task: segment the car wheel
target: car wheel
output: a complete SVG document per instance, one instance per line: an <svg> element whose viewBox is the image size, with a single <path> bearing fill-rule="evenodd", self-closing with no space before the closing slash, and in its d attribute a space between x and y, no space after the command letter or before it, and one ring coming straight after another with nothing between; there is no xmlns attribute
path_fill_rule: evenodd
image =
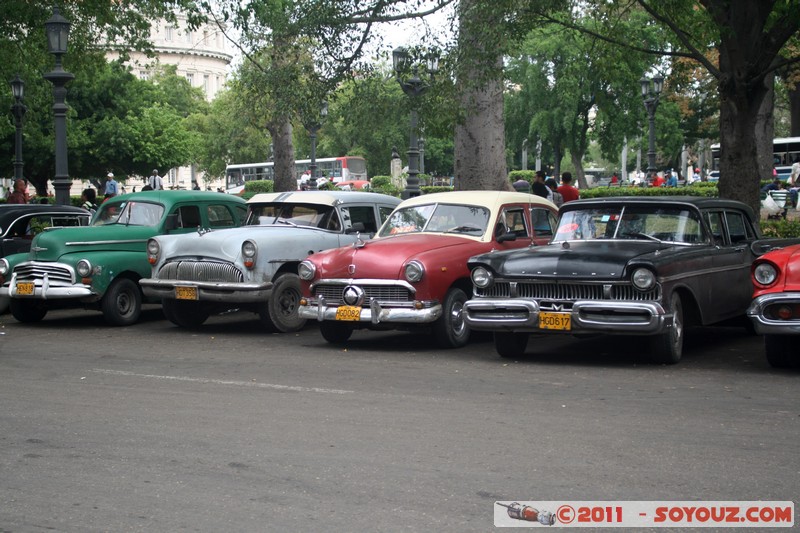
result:
<svg viewBox="0 0 800 533"><path fill-rule="evenodd" d="M210 315L209 311L204 308L199 302L175 300L176 299L163 299L162 304L165 317L174 324L186 328L196 328L202 325Z"/></svg>
<svg viewBox="0 0 800 533"><path fill-rule="evenodd" d="M281 332L293 332L302 329L306 322L306 320L299 317L299 301L301 297L301 287L299 277L295 274L288 273L282 275L275 281L271 295L268 304L269 317L272 321L276 329Z"/></svg>
<svg viewBox="0 0 800 533"><path fill-rule="evenodd" d="M260 321L266 333L274 333L278 331L275 325L270 316L269 305L269 301L268 301L258 305L258 313Z"/></svg>
<svg viewBox="0 0 800 533"><path fill-rule="evenodd" d="M141 303L142 297L139 288L135 282L126 278L119 278L113 282L104 295L101 304L101 309L104 317L107 323L114 326L127 326L136 323L141 313Z"/></svg>
<svg viewBox="0 0 800 533"><path fill-rule="evenodd" d="M794 354L792 343L797 341L797 336L789 335L764 335L766 357L769 364L775 368L794 368L800 361Z"/></svg>
<svg viewBox="0 0 800 533"><path fill-rule="evenodd" d="M684 329L683 310L680 295L673 293L670 299L670 308L673 314L673 326L666 332L654 337L651 341L651 351L650 358L653 363L660 364L675 364L679 362L682 356L682 352L684 336Z"/></svg>
<svg viewBox="0 0 800 533"><path fill-rule="evenodd" d="M470 330L464 319L463 306L467 300L467 296L461 289L453 288L447 294L443 303L443 310L442 315L433 325L433 331L434 337L438 345L443 348L458 348L467 344L470 334Z"/></svg>
<svg viewBox="0 0 800 533"><path fill-rule="evenodd" d="M48 311L47 307L43 301L39 300L29 300L12 298L10 304L10 310L15 319L24 323L29 323L41 321L46 315Z"/></svg>
<svg viewBox="0 0 800 533"><path fill-rule="evenodd" d="M494 332L494 341L496 350L501 357L508 358L517 358L524 355L528 342L529 334L524 333Z"/></svg>
<svg viewBox="0 0 800 533"><path fill-rule="evenodd" d="M346 342L351 336L354 330L354 326L338 322L328 321L319 322L319 330L325 340L330 343L335 344L340 344Z"/></svg>

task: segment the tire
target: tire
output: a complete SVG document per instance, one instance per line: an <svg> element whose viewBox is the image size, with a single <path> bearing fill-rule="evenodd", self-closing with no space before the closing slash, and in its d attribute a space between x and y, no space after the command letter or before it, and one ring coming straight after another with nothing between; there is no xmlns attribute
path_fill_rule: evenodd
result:
<svg viewBox="0 0 800 533"><path fill-rule="evenodd" d="M6 296L5 297L1 296L0 297L0 314L2 314L9 310L10 303L10 298Z"/></svg>
<svg viewBox="0 0 800 533"><path fill-rule="evenodd" d="M270 316L269 307L269 302L265 302L259 305L258 309L258 313L260 321L266 333L274 333L278 331Z"/></svg>
<svg viewBox="0 0 800 533"><path fill-rule="evenodd" d="M137 322L141 314L142 296L138 286L134 281L126 278L119 278L112 283L102 298L101 304L101 308L105 321L109 324L115 326L128 326Z"/></svg>
<svg viewBox="0 0 800 533"><path fill-rule="evenodd" d="M351 336L354 330L352 325L331 321L324 321L319 323L319 330L325 340L330 343L335 344L341 344L346 342Z"/></svg>
<svg viewBox="0 0 800 533"><path fill-rule="evenodd" d="M12 298L9 305L11 313L17 321L25 323L32 323L41 321L46 315L48 311L46 304L40 300L32 300Z"/></svg>
<svg viewBox="0 0 800 533"><path fill-rule="evenodd" d="M496 350L501 357L508 358L518 358L524 355L528 342L529 334L524 333L494 332L494 341Z"/></svg>
<svg viewBox="0 0 800 533"><path fill-rule="evenodd" d="M299 308L299 301L301 297L301 287L299 278L296 274L290 273L282 275L275 281L271 295L267 304L268 310L268 315L277 331L282 332L292 332L300 330L304 327L306 320L300 318L298 314Z"/></svg>
<svg viewBox="0 0 800 533"><path fill-rule="evenodd" d="M797 341L797 336L789 335L764 335L766 358L771 367L778 368L794 368L800 365L800 361L794 353L792 343Z"/></svg>
<svg viewBox="0 0 800 533"><path fill-rule="evenodd" d="M433 333L436 343L443 348L457 348L465 346L469 340L470 334L470 330L464 320L463 313L463 307L468 298L462 290L457 288L449 290L444 300L442 316L433 324Z"/></svg>
<svg viewBox="0 0 800 533"><path fill-rule="evenodd" d="M685 328L682 303L679 294L673 293L670 298L670 308L673 314L673 326L666 332L652 338L651 343L650 361L656 364L675 364L681 361Z"/></svg>
<svg viewBox="0 0 800 533"><path fill-rule="evenodd" d="M192 329L200 327L206 321L210 315L209 311L203 308L199 302L170 299L163 299L162 304L165 317L174 324L181 327Z"/></svg>

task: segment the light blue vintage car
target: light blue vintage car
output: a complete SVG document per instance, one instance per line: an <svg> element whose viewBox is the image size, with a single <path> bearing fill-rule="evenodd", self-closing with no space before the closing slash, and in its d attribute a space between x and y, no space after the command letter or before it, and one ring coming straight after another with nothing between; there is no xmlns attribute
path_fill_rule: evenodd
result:
<svg viewBox="0 0 800 533"><path fill-rule="evenodd" d="M297 191L281 193L258 194L248 201L248 212L244 227L175 237L169 235L154 237L147 242L148 259L153 266L151 277L139 280L146 296L161 300L165 316L176 325L184 327L198 327L213 313L231 309L245 309L258 313L266 329L270 331L286 332L299 330L306 322L297 315L301 291L297 269L300 262L313 253L354 243L358 239L370 238L401 200L378 193L346 191Z"/></svg>

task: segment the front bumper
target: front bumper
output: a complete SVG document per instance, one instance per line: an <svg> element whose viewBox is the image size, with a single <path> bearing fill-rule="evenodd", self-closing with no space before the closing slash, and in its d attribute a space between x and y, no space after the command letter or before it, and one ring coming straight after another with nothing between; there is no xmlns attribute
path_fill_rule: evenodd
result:
<svg viewBox="0 0 800 533"><path fill-rule="evenodd" d="M753 323L755 331L759 334L774 334L785 335L800 334L800 320L778 320L766 317L765 312L771 305L795 305L800 304L800 293L796 292L784 292L782 293L774 293L762 295L754 299L747 311L747 315Z"/></svg>
<svg viewBox="0 0 800 533"><path fill-rule="evenodd" d="M572 308L561 311L570 314L571 328L566 330L541 329L539 325L539 315L541 311L558 312L556 307L543 309L536 300L518 298L502 299L479 298L467 301L464 306L464 318L469 327L475 330L553 333L581 333L585 332L652 335L662 333L672 326L674 316L657 303L647 302L578 300L572 303Z"/></svg>
<svg viewBox="0 0 800 533"><path fill-rule="evenodd" d="M378 324L383 323L399 323L426 324L436 321L442 314L442 305L437 303L420 309L404 304L392 304L388 302L380 302L373 300L369 305L361 308L359 320L351 322ZM324 298L320 298L315 301L299 307L299 317L321 321L335 321L338 305L327 305Z"/></svg>
<svg viewBox="0 0 800 533"><path fill-rule="evenodd" d="M153 279L155 278L144 278L139 281L142 291L148 298L161 299L176 299L175 287L193 287L197 289L197 299L201 301L241 303L253 303L264 302L270 298L273 286L273 282L255 283L211 282Z"/></svg>
<svg viewBox="0 0 800 533"><path fill-rule="evenodd" d="M54 300L59 299L63 300L68 299L81 299L89 297L95 298L99 295L93 291L91 286L75 283L52 282L48 274L44 274L41 279L23 281L34 283L34 292L30 295L22 295L18 294L17 285L17 275L15 272L8 284L3 286L3 294L11 298L28 299L47 299Z"/></svg>

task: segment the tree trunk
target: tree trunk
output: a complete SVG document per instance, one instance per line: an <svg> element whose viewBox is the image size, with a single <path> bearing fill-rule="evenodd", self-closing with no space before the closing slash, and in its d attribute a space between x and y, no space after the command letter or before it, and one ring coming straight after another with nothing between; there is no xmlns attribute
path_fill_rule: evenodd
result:
<svg viewBox="0 0 800 533"><path fill-rule="evenodd" d="M766 78L764 83L767 90L758 111L755 127L756 148L758 156L758 174L761 180L771 180L773 176L774 161L773 156L774 122L774 76L771 75Z"/></svg>
<svg viewBox="0 0 800 533"><path fill-rule="evenodd" d="M293 191L297 190L297 183L295 173L295 166L294 162L295 158L292 137L292 125L288 117L282 117L267 125L273 141L274 159L274 192L280 192Z"/></svg>
<svg viewBox="0 0 800 533"><path fill-rule="evenodd" d="M498 21L486 20L482 15L490 14L491 10L480 7L480 0L462 0L460 4L459 41L459 52L460 60L457 73L457 88L463 118L455 126L454 151L455 190L511 190L506 163L503 106L503 79L502 46L497 46L496 35L491 34L499 27Z"/></svg>

